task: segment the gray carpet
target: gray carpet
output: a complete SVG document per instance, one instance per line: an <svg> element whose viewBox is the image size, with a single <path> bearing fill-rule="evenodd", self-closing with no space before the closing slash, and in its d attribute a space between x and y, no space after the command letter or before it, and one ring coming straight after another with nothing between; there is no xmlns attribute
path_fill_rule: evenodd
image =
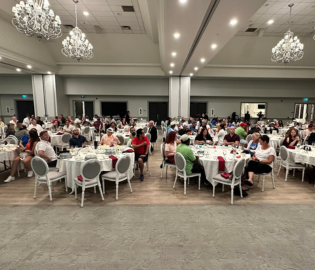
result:
<svg viewBox="0 0 315 270"><path fill-rule="evenodd" d="M193 206L111 206L78 208L63 206L7 206L0 207L1 240L0 245L0 269L151 269L280 269L314 269L315 249L315 205L303 205L201 206Z"/></svg>

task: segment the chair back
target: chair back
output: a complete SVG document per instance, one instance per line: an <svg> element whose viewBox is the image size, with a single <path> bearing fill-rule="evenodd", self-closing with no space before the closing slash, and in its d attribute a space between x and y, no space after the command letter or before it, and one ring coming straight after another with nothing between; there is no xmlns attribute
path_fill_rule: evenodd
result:
<svg viewBox="0 0 315 270"><path fill-rule="evenodd" d="M280 139L280 148L282 146L283 142L285 139L285 137L284 137Z"/></svg>
<svg viewBox="0 0 315 270"><path fill-rule="evenodd" d="M97 159L91 159L86 161L81 165L80 172L80 173L84 179L89 180L95 179L100 174L101 170L101 166ZM85 182L84 180L83 183Z"/></svg>
<svg viewBox="0 0 315 270"><path fill-rule="evenodd" d="M228 127L226 130L228 135L230 132L230 128Z"/></svg>
<svg viewBox="0 0 315 270"><path fill-rule="evenodd" d="M144 134L145 133L147 133L148 129L147 127L143 127Z"/></svg>
<svg viewBox="0 0 315 270"><path fill-rule="evenodd" d="M36 156L32 158L31 163L32 170L34 171L35 175L37 175L39 177L43 177L47 175L49 171L49 168L46 161L40 157Z"/></svg>
<svg viewBox="0 0 315 270"><path fill-rule="evenodd" d="M125 156L121 158L117 161L115 169L117 173L122 174L126 174L130 166L131 161L129 156L125 155L127 156Z"/></svg>
<svg viewBox="0 0 315 270"><path fill-rule="evenodd" d="M157 126L157 122L155 122L154 124L155 128Z"/></svg>
<svg viewBox="0 0 315 270"><path fill-rule="evenodd" d="M117 135L118 140L119 140L121 145L124 145L124 137L121 135Z"/></svg>
<svg viewBox="0 0 315 270"><path fill-rule="evenodd" d="M11 135L9 135L9 136L5 138L3 142L7 142L9 144L13 144L17 145L19 141L15 136Z"/></svg>
<svg viewBox="0 0 315 270"><path fill-rule="evenodd" d="M65 133L61 136L63 137L61 138L63 143L66 144L68 144L71 138L71 134L67 133Z"/></svg>
<svg viewBox="0 0 315 270"><path fill-rule="evenodd" d="M132 147L132 139L130 139L129 141L128 139L127 146L128 147Z"/></svg>
<svg viewBox="0 0 315 270"><path fill-rule="evenodd" d="M161 145L161 151L162 161L166 160L165 159L165 145L163 142Z"/></svg>
<svg viewBox="0 0 315 270"><path fill-rule="evenodd" d="M247 134L246 140L248 144L252 139L252 135L250 134L248 136Z"/></svg>
<svg viewBox="0 0 315 270"><path fill-rule="evenodd" d="M304 140L303 145L308 145L308 142L309 136L306 136Z"/></svg>
<svg viewBox="0 0 315 270"><path fill-rule="evenodd" d="M175 164L178 171L183 172L186 177L186 170L185 172L186 166L186 161L184 157L181 153L176 153L175 156Z"/></svg>
<svg viewBox="0 0 315 270"><path fill-rule="evenodd" d="M151 134L150 133L146 133L145 136L149 139L147 140L151 141Z"/></svg>
<svg viewBox="0 0 315 270"><path fill-rule="evenodd" d="M280 157L282 161L287 161L289 156L289 154L287 148L285 146L281 146L280 149Z"/></svg>
<svg viewBox="0 0 315 270"><path fill-rule="evenodd" d="M245 164L245 159L241 159L239 160L238 160L234 167L233 172L233 181L238 180L242 175Z"/></svg>
<svg viewBox="0 0 315 270"><path fill-rule="evenodd" d="M83 133L83 134L87 135L89 133L90 129L88 126L84 128Z"/></svg>

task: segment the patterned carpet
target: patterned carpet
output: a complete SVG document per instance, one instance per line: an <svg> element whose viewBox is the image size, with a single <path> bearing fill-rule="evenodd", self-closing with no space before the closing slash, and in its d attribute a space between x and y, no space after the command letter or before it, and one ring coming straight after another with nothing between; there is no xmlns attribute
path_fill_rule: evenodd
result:
<svg viewBox="0 0 315 270"><path fill-rule="evenodd" d="M79 207L46 205L40 206L0 206L0 222L2 230L0 245L0 269L105 269L222 269L314 269L315 245L315 205L269 205L192 205L175 206L171 205L148 205L128 206L124 205L108 206Z"/></svg>

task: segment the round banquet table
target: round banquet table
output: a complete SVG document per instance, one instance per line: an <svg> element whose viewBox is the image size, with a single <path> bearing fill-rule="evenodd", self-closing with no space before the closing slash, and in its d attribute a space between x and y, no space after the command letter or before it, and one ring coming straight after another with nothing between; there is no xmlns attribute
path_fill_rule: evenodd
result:
<svg viewBox="0 0 315 270"><path fill-rule="evenodd" d="M284 137L277 135L267 134L263 134L266 135L270 138L269 143L269 145L273 147L274 149L278 149L276 148L280 147L280 142L283 137L284 139Z"/></svg>
<svg viewBox="0 0 315 270"><path fill-rule="evenodd" d="M15 149L9 149L8 147L4 147L3 150L0 150L0 160L1 162L6 161L14 160L15 156Z"/></svg>
<svg viewBox="0 0 315 270"><path fill-rule="evenodd" d="M71 188L74 190L74 183L73 179L79 175L80 175L80 168L82 163L85 162L84 158L82 159L78 159L75 157L70 158L72 159L60 159L57 161L57 165L56 167L60 170L58 171L63 172L67 174L67 186ZM110 171L115 169L112 166L112 159L109 158L103 154L101 155L97 154L97 158L99 161L101 165L101 171ZM130 156L131 160L130 166L129 169L129 176L131 179L133 175L134 161L134 153L124 153L126 154L115 155L118 159L126 155Z"/></svg>
<svg viewBox="0 0 315 270"><path fill-rule="evenodd" d="M300 149L302 150L295 148L297 149L288 149L289 155L289 162L296 163L301 163L305 164L314 165L315 167L315 148L312 148L312 151L307 151Z"/></svg>
<svg viewBox="0 0 315 270"><path fill-rule="evenodd" d="M218 174L222 172L219 171L219 162L217 158L219 156L223 157L224 159L223 150L226 149L227 153L225 159L225 171L223 172L228 172L228 173L232 172L235 164L240 158L243 158L241 153L236 155L237 156L242 156L239 158L234 158L233 154L230 153L232 149L232 148L223 146L225 147L216 147L216 150L211 147L202 147L201 149L205 151L205 152L204 156L200 157L199 158L200 163L204 168L205 174L208 181L213 185L213 177ZM248 162L251 154L246 154L244 157L246 159L245 166ZM191 147L195 155L196 157L198 149L194 147ZM243 150L238 150L241 151Z"/></svg>
<svg viewBox="0 0 315 270"><path fill-rule="evenodd" d="M280 135L284 136L289 129L290 128L279 128L279 135Z"/></svg>
<svg viewBox="0 0 315 270"><path fill-rule="evenodd" d="M62 145L62 135L61 135L54 134L50 136L51 140L51 145L53 146Z"/></svg>

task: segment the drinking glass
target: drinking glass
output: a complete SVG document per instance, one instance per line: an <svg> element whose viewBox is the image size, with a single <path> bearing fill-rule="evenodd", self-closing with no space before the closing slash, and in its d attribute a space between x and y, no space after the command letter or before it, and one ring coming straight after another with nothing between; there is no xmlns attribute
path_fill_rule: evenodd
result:
<svg viewBox="0 0 315 270"><path fill-rule="evenodd" d="M312 147L315 148L315 142L312 142Z"/></svg>

